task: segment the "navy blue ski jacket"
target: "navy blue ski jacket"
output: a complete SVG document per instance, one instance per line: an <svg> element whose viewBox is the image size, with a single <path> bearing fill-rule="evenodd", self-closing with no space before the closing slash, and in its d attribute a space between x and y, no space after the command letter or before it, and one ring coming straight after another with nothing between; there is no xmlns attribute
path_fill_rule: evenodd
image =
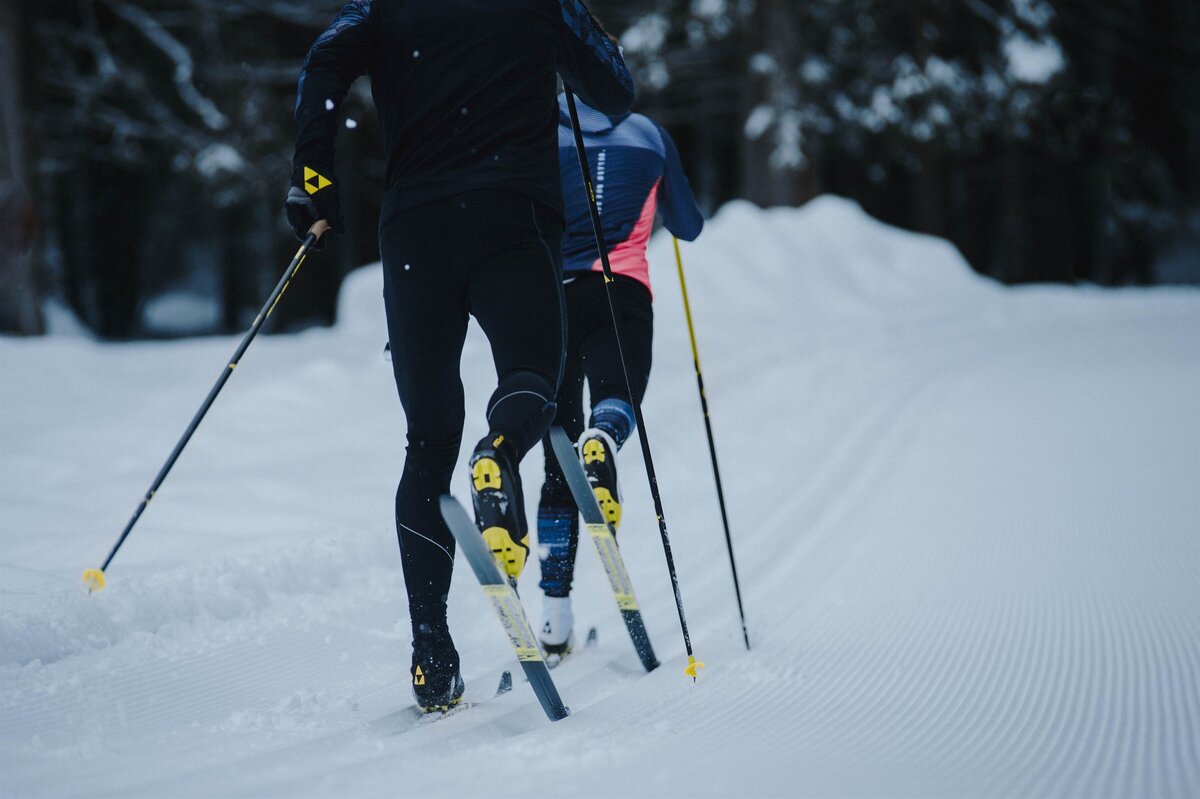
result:
<svg viewBox="0 0 1200 799"><path fill-rule="evenodd" d="M299 82L295 112L296 144L293 166L298 175L308 169L331 179L334 171L334 142L340 119L339 109L350 86L359 75L369 74L386 154L386 190L380 222L381 226L396 212L472 190L509 190L529 196L562 214L562 193L557 146L556 72L590 105L618 115L629 110L634 100L634 83L615 45L608 39L580 0L355 0L344 5L330 26L316 39L305 60Z"/></svg>
<svg viewBox="0 0 1200 799"><path fill-rule="evenodd" d="M650 288L649 271L645 253L657 210L668 230L682 240L693 241L702 230L703 219L681 165L678 151L666 130L641 114L606 115L582 102L576 102L584 144L601 219L604 239L613 272L635 278ZM566 229L562 244L565 273L584 270L601 271L587 197L580 171L576 146L564 95L559 101L560 106L558 143L565 203Z"/></svg>

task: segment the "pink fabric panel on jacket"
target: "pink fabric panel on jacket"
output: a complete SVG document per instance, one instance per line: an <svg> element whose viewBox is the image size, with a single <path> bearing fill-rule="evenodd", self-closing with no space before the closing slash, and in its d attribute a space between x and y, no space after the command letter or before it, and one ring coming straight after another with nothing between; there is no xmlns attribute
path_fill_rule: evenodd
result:
<svg viewBox="0 0 1200 799"><path fill-rule="evenodd" d="M617 244L609 253L610 266L614 274L618 274L633 278L642 283L654 296L650 283L648 262L646 258L646 248L652 231L657 205L657 194L661 181L661 177L654 184L645 201L639 218L627 239ZM604 271L600 259L596 259L592 266L592 271Z"/></svg>

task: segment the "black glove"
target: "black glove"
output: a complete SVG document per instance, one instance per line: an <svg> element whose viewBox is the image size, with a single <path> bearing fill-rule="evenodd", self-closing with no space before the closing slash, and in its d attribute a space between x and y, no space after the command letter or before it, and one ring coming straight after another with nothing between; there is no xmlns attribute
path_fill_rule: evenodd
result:
<svg viewBox="0 0 1200 799"><path fill-rule="evenodd" d="M311 167L296 167L285 205L286 217L298 240L303 241L307 236L313 224L322 219L329 223L332 233L344 234L344 224L340 211L340 206L336 181L327 176L328 170L318 170ZM324 234L315 244L313 249L320 250L324 248L325 238Z"/></svg>

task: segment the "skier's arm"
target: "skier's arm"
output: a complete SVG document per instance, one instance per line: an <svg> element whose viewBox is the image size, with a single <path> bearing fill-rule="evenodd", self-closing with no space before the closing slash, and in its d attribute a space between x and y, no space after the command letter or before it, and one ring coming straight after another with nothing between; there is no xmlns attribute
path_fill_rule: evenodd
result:
<svg viewBox="0 0 1200 799"><path fill-rule="evenodd" d="M660 125L658 129L663 141L665 153L663 178L659 188L658 208L667 229L678 238L687 241L694 241L702 231L704 221L684 172L676 146L667 132Z"/></svg>
<svg viewBox="0 0 1200 799"><path fill-rule="evenodd" d="M354 80L367 71L373 57L374 36L371 29L370 0L354 0L344 5L328 28L317 38L306 56L298 84L295 112L296 140L291 184L285 205L287 217L298 239L303 239L315 221L324 219L335 233L343 232L336 182L334 178L334 147L338 124L340 106ZM318 240L318 249L325 243Z"/></svg>
<svg viewBox="0 0 1200 799"><path fill-rule="evenodd" d="M298 169L307 166L332 171L335 138L338 125L338 111L352 82L367 71L373 48L369 0L356 0L345 4L328 28L317 38L306 56L299 80L295 110L296 144L293 166Z"/></svg>
<svg viewBox="0 0 1200 799"><path fill-rule="evenodd" d="M580 0L560 0L563 25L558 70L567 84L588 106L610 115L623 114L631 109L635 96L633 80L616 45L603 30Z"/></svg>

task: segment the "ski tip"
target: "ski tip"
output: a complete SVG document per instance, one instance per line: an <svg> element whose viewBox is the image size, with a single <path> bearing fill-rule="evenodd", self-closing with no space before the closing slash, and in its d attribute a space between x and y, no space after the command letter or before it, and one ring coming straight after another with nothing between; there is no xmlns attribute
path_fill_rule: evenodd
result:
<svg viewBox="0 0 1200 799"><path fill-rule="evenodd" d="M688 660L688 665L684 670L686 675L691 677L695 683L698 677L698 670L705 667L705 663L696 660L695 656L689 655Z"/></svg>
<svg viewBox="0 0 1200 799"><path fill-rule="evenodd" d="M512 690L513 682L511 671L505 670L502 674L497 688L496 695L501 695L507 693Z"/></svg>
<svg viewBox="0 0 1200 799"><path fill-rule="evenodd" d="M82 580L90 593L102 590L105 586L105 577L104 572L100 569L94 568L84 569Z"/></svg>

